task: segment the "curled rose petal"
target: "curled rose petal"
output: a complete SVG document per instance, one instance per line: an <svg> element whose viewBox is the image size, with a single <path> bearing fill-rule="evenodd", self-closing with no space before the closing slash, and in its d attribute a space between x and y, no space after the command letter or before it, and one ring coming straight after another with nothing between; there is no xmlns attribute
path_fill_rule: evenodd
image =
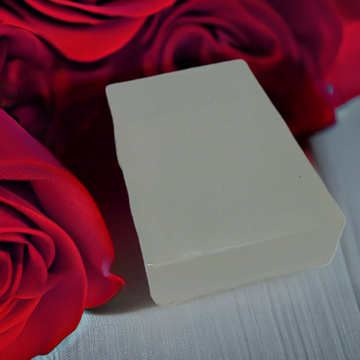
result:
<svg viewBox="0 0 360 360"><path fill-rule="evenodd" d="M60 341L75 329L85 308L97 306L107 301L115 294L122 282L119 277L110 273L110 268L114 256L111 241L101 216L94 202L85 189L53 156L50 152L34 139L1 109L0 114L1 131L0 136L0 269L5 276L0 282L0 357L14 360L28 358L51 351Z"/></svg>
<svg viewBox="0 0 360 360"><path fill-rule="evenodd" d="M22 1L4 0L0 10L0 16L1 22L23 28L28 30L45 40L63 54L67 59L83 62L90 62L99 60L119 50L131 40L143 24L147 17L172 4L176 0L121 0L99 1L94 0L86 1L54 0L26 0Z"/></svg>

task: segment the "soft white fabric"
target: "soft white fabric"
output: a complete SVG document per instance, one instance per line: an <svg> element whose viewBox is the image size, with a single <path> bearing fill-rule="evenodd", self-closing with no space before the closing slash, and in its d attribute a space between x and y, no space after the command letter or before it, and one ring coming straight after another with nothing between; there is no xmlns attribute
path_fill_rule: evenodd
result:
<svg viewBox="0 0 360 360"><path fill-rule="evenodd" d="M76 331L67 338L49 355L35 358L38 360L60 359L115 360L222 360L236 359L267 360L323 360L360 359L360 164L360 105L348 107L338 114L338 124L322 132L313 138L313 149L322 176L329 190L346 216L347 222L341 241L331 264L320 267L304 270L167 307L157 307L150 298L138 242L132 221L123 181L120 175L114 178L108 188L103 190L101 206L115 243L116 255L115 271L123 276L127 282L127 289L105 305L92 311L86 311Z"/></svg>

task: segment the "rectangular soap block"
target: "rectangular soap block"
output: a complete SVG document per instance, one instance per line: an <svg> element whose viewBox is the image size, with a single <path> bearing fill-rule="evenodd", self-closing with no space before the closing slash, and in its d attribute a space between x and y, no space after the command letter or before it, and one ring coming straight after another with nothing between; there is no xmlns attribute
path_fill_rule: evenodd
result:
<svg viewBox="0 0 360 360"><path fill-rule="evenodd" d="M202 295L301 269L329 263L333 256L344 226L344 216L296 142L285 123L264 92L245 62L241 59L107 86L106 91L113 118L118 161L123 172L129 196L131 209L143 254L152 297L158 305L167 305Z"/></svg>

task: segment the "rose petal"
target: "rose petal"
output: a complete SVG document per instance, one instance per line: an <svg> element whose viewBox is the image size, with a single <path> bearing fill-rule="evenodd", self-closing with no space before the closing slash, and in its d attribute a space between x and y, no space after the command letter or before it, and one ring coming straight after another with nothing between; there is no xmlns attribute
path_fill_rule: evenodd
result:
<svg viewBox="0 0 360 360"><path fill-rule="evenodd" d="M6 226L0 231L3 241L11 241L11 254L14 271L10 287L3 297L7 299L1 303L4 312L18 314L15 309L17 303L16 292L22 293L21 282L27 269L26 252L24 261L24 247L33 246L34 253L28 255L36 264L41 257L43 263L41 269L29 267L30 273L38 271L49 274L41 299L14 342L3 350L0 357L5 359L20 360L49 352L78 325L85 306L96 306L108 300L118 289L122 281L117 276L110 273L110 267L114 257L111 241L104 222L96 205L84 187L57 161L55 157L25 131L10 117L0 110L1 131L0 136L0 193L2 197L0 204L4 218L0 217L0 230L1 224ZM54 247L46 249L49 238L53 241ZM42 287L35 284L35 294ZM25 188L22 182L32 185ZM48 236L38 235L39 230ZM23 292L28 296L30 289ZM53 261L49 261L55 254ZM35 201L32 195L36 195Z"/></svg>
<svg viewBox="0 0 360 360"><path fill-rule="evenodd" d="M11 199L12 195L0 184L0 233L17 232L15 231L10 231L7 229L25 229L29 228L34 227L34 224L27 219L23 214L15 209L11 205ZM4 237L2 241L6 241Z"/></svg>
<svg viewBox="0 0 360 360"><path fill-rule="evenodd" d="M11 284L5 293L0 301L0 320L4 315L4 310L7 306L13 299L19 287L21 281L23 265L23 260L24 248L22 244L11 244L9 251L10 255L13 269L12 274Z"/></svg>
<svg viewBox="0 0 360 360"><path fill-rule="evenodd" d="M10 299L9 299L5 302L4 300L4 305L5 305L1 311L0 316L0 320L7 316L16 305L19 300L14 298ZM0 348L1 350L1 346Z"/></svg>
<svg viewBox="0 0 360 360"><path fill-rule="evenodd" d="M10 255L6 248L6 251L0 241L0 275L1 273L0 282L0 299L8 289L10 285L12 277L12 263Z"/></svg>
<svg viewBox="0 0 360 360"><path fill-rule="evenodd" d="M17 228L13 227L11 228L5 228L6 232L0 232L0 242L15 243L25 244L33 246L36 250L41 256L46 265L46 268L49 269L53 262L55 257L55 245L52 238L47 234L39 230L31 229Z"/></svg>
<svg viewBox="0 0 360 360"><path fill-rule="evenodd" d="M47 269L49 269L55 258L55 245L52 238L47 234L43 232L34 230L30 231L29 230L29 235L31 234L29 242L34 246L41 256L44 261L46 265Z"/></svg>
<svg viewBox="0 0 360 360"><path fill-rule="evenodd" d="M19 208L21 210L27 207L37 210L33 204L26 201L30 194L33 195L32 189L30 185L22 182L19 182L12 187L9 181L5 188L4 182L0 187L0 238L4 241L9 242L25 243L30 244L26 237L19 237L9 234L14 233L25 234L30 236L30 243L33 244L44 260L48 269L50 267L55 257L55 245L53 239L45 232L37 229L37 225L24 215L26 215L15 209L14 205L19 204L19 203L23 206ZM26 191L24 195L22 193L24 189L27 190L31 189L31 191ZM38 216L42 216L44 215L38 211ZM1 233L3 233L5 237L1 237ZM19 196L19 192L22 196Z"/></svg>
<svg viewBox="0 0 360 360"><path fill-rule="evenodd" d="M42 187L44 181L33 182L33 187L37 190L39 200L49 217L44 216L39 210L15 194L8 191L5 198L5 189L0 188L0 194L2 194L2 201L12 205L11 211L12 215L17 211L25 216L50 236L56 247L68 248L68 262L75 261L71 257L77 258L78 254L77 246L83 256L81 266L85 266L89 283L86 307L98 306L116 293L122 283L116 275L112 275L109 271L112 260L112 245L101 216L93 212L95 205L91 198L80 198L81 191L59 176L57 183L49 182L46 188ZM76 241L76 246L72 239L84 238L84 229L88 228L88 223L92 224L92 229L97 229L98 233L89 230L85 242ZM66 268L61 268L57 256L53 265L53 272L62 273ZM73 198L81 199L81 210L74 205ZM56 187L63 187L63 192L56 191ZM78 220L75 222L69 222L69 217ZM57 223L53 222L50 218L57 218ZM66 198L62 197L64 193L68 194ZM62 229L67 228L68 234ZM21 218L18 216L18 226ZM75 248L76 252L69 250ZM67 209L66 213L61 209ZM31 177L31 173L26 176ZM82 216L78 217L79 212ZM103 241L99 242L100 237ZM102 261L98 262L101 257ZM68 233L72 235L70 238Z"/></svg>
<svg viewBox="0 0 360 360"><path fill-rule="evenodd" d="M86 294L86 283L84 280L85 274L71 270L69 277L63 277L61 282L58 285L42 296L40 301L28 319L21 332L17 335L16 340L1 353L0 358L15 360L24 360L24 352L19 352L19 346L26 343L26 355L29 359L38 355L44 355L51 351L66 336L75 330L82 316L84 305L84 294Z"/></svg>
<svg viewBox="0 0 360 360"><path fill-rule="evenodd" d="M37 298L21 300L17 301L15 306L12 309L5 317L0 320L0 335L2 340L3 333L7 331L11 328L21 323L28 318L33 311L37 305L40 299L40 297Z"/></svg>
<svg viewBox="0 0 360 360"><path fill-rule="evenodd" d="M2 355L7 346L14 342L23 329L26 322L26 320L24 320L6 331L1 333L0 356ZM6 359L6 357L3 358Z"/></svg>
<svg viewBox="0 0 360 360"><path fill-rule="evenodd" d="M0 163L0 179L12 180L26 180L30 182L41 207L41 211L19 199L12 204L15 209L22 213L46 233L51 236L56 246L67 248L70 255L81 254L82 265L86 269L88 288L86 307L98 306L112 297L118 290L123 281L117 276L110 273L110 266L114 258L112 243L104 221L94 201L79 181L63 168L53 156L42 145L32 138L15 122L6 114L0 110L0 118L3 126L7 131L4 137L0 132L0 154L4 148L4 163ZM19 144L18 154L7 149L14 148L14 144ZM29 156L29 164L24 162ZM47 217L42 213L46 213Z"/></svg>
<svg viewBox="0 0 360 360"><path fill-rule="evenodd" d="M340 18L330 0L316 0L318 1L307 0L291 2L287 0L268 0L269 4L280 14L289 27L296 40L297 46L301 53L302 57L310 74L315 77L324 75L330 68L334 61L339 49L342 39L342 28ZM304 18L306 18L306 26L304 26ZM344 3L349 1L345 0Z"/></svg>
<svg viewBox="0 0 360 360"><path fill-rule="evenodd" d="M119 50L131 40L143 24L147 16L151 15L175 2L175 0L119 0L97 5L92 5L65 0L26 0L22 2L10 0L4 0L7 5L0 8L0 18L4 23L26 29L39 36L63 53L67 59L84 62L91 62L99 60Z"/></svg>
<svg viewBox="0 0 360 360"><path fill-rule="evenodd" d="M75 243L81 255L88 281L88 290L87 295L86 308L97 306L104 303L113 296L124 283L119 277L110 273L110 267L112 263L114 254L111 241L104 222L100 214L95 212L96 205L92 199L86 196L85 189L76 184L59 177L57 182L48 182L46 189L41 185L41 181L32 181L33 187L37 193L38 198L49 218L56 219L56 224L60 225L62 229L66 229L67 233ZM38 222L38 225L53 237L57 236L62 233L58 230L54 233L53 229L54 225L41 219L42 223ZM62 196L60 192L55 190L60 187L63 189L63 193L67 194L66 198ZM76 196L79 201L75 204L71 199ZM92 224L92 230L86 231L88 224ZM67 244L64 240L54 242L60 244ZM68 222L69 218L76 219L76 221ZM29 214L33 221L38 221ZM66 213L60 209L67 209ZM98 239L102 239L101 243Z"/></svg>
<svg viewBox="0 0 360 360"><path fill-rule="evenodd" d="M24 248L24 260L22 276L21 282L15 296L18 299L29 299L41 296L45 292L48 277L47 272L47 267L42 257L32 244L28 244L28 246Z"/></svg>

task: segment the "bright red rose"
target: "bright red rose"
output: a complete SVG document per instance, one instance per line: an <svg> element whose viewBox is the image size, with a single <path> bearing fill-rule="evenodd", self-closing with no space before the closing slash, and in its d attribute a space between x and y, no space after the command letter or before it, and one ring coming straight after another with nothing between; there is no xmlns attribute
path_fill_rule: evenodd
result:
<svg viewBox="0 0 360 360"><path fill-rule="evenodd" d="M59 51L68 59L83 62L91 62L99 60L121 49L137 32L143 24L147 17L172 4L176 0L84 0L80 1L62 0L25 0L21 1L3 0L0 9L0 16L1 22L19 27L30 31L45 40Z"/></svg>
<svg viewBox="0 0 360 360"><path fill-rule="evenodd" d="M326 94L327 88L323 81L323 76L331 65L335 57L341 41L341 24L331 4L325 0L315 2L308 0L295 2L286 0L255 1L251 0L189 0L180 1L151 18L143 29L144 37L142 45L148 49L144 57L143 65L146 75L152 75L200 65L241 58L247 62L269 97L285 119L295 136L306 135L322 128L333 121L333 109L327 102Z"/></svg>
<svg viewBox="0 0 360 360"><path fill-rule="evenodd" d="M108 300L115 294L122 282L120 278L110 273L109 269L113 261L113 249L106 227L94 202L86 190L53 156L50 152L34 139L4 112L0 110L0 300L0 359L25 360L50 351L77 327L84 309L100 305Z"/></svg>

